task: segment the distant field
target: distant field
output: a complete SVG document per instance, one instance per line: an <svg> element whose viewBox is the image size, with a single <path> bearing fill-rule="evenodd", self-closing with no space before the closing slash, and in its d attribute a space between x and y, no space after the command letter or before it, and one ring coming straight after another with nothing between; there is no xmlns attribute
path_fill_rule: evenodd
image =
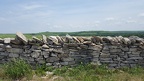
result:
<svg viewBox="0 0 144 81"><path fill-rule="evenodd" d="M43 34L47 36L66 36L64 35L68 34L72 36L122 36L126 37L133 36L138 36L144 38L144 31L82 31L78 32L47 32L33 33L28 33L24 35L28 38L31 38L33 36L37 36L35 37L41 38L42 33ZM11 38L15 37L15 34L0 34L0 38L13 37Z"/></svg>

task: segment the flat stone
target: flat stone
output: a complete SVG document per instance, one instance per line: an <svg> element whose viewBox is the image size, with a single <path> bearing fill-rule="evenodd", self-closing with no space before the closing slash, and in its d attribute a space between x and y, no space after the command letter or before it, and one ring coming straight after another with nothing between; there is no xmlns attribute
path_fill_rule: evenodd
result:
<svg viewBox="0 0 144 81"><path fill-rule="evenodd" d="M28 42L27 38L20 32L17 32L16 35L16 39L20 40L21 41L25 44L29 43Z"/></svg>
<svg viewBox="0 0 144 81"><path fill-rule="evenodd" d="M76 38L78 37L73 37L73 39L77 42L75 43L80 43L80 41Z"/></svg>
<svg viewBox="0 0 144 81"><path fill-rule="evenodd" d="M58 44L58 40L56 36L50 36L47 38L53 42L53 43Z"/></svg>
<svg viewBox="0 0 144 81"><path fill-rule="evenodd" d="M42 39L45 44L47 43L47 37L44 35L42 35Z"/></svg>
<svg viewBox="0 0 144 81"><path fill-rule="evenodd" d="M62 58L62 61L66 62L73 61L74 61L74 58L69 57L67 58Z"/></svg>
<svg viewBox="0 0 144 81"><path fill-rule="evenodd" d="M139 49L135 48L130 48L129 51L130 51L133 52L131 51L135 52Z"/></svg>
<svg viewBox="0 0 144 81"><path fill-rule="evenodd" d="M32 36L32 39L36 41L38 43L43 43L42 40L41 40L38 38L34 36Z"/></svg>
<svg viewBox="0 0 144 81"><path fill-rule="evenodd" d="M61 65L68 65L68 62L60 62Z"/></svg>
<svg viewBox="0 0 144 81"><path fill-rule="evenodd" d="M49 46L45 44L41 46L43 47L41 48L48 49L49 47Z"/></svg>
<svg viewBox="0 0 144 81"><path fill-rule="evenodd" d="M23 49L17 48L9 48L11 49L6 49L8 52L13 53L19 53L17 54L23 53Z"/></svg>
<svg viewBox="0 0 144 81"><path fill-rule="evenodd" d="M102 46L100 45L97 45L93 46L89 46L89 48L87 49L98 51L102 50Z"/></svg>
<svg viewBox="0 0 144 81"><path fill-rule="evenodd" d="M124 44L131 44L131 42L129 38L123 38L122 40Z"/></svg>
<svg viewBox="0 0 144 81"><path fill-rule="evenodd" d="M127 59L129 60L133 60L140 59L144 59L141 57L131 57Z"/></svg>
<svg viewBox="0 0 144 81"><path fill-rule="evenodd" d="M77 38L80 42L81 43L85 42L84 41L82 37L77 37Z"/></svg>
<svg viewBox="0 0 144 81"><path fill-rule="evenodd" d="M5 44L9 44L11 42L11 38L4 38L4 42Z"/></svg>
<svg viewBox="0 0 144 81"><path fill-rule="evenodd" d="M50 57L46 59L46 62L54 62L59 61L59 58L57 57Z"/></svg>
<svg viewBox="0 0 144 81"><path fill-rule="evenodd" d="M14 58L19 57L19 54L10 53L9 56L10 57Z"/></svg>
<svg viewBox="0 0 144 81"><path fill-rule="evenodd" d="M93 36L91 39L92 42L95 43L102 43L103 41L101 37L97 36Z"/></svg>
<svg viewBox="0 0 144 81"><path fill-rule="evenodd" d="M110 49L110 53L119 53L123 51L120 49Z"/></svg>

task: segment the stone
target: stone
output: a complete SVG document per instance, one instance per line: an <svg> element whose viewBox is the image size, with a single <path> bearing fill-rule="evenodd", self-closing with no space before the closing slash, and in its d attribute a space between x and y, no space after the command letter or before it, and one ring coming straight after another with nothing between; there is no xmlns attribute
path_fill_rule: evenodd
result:
<svg viewBox="0 0 144 81"><path fill-rule="evenodd" d="M80 41L76 38L78 37L73 37L74 41L76 41L76 43L80 43Z"/></svg>
<svg viewBox="0 0 144 81"><path fill-rule="evenodd" d="M101 37L97 36L93 36L91 39L92 42L95 43L102 43L103 41Z"/></svg>
<svg viewBox="0 0 144 81"><path fill-rule="evenodd" d="M66 66L64 65L68 65L68 62L60 62L60 64Z"/></svg>
<svg viewBox="0 0 144 81"><path fill-rule="evenodd" d="M129 51L129 48L127 47L120 47L122 51L127 52Z"/></svg>
<svg viewBox="0 0 144 81"><path fill-rule="evenodd" d="M84 49L88 49L88 46L86 45L82 45L84 44L80 45L80 48Z"/></svg>
<svg viewBox="0 0 144 81"><path fill-rule="evenodd" d="M122 44L122 41L123 37L121 36L117 36L119 37L114 37L116 38L118 42Z"/></svg>
<svg viewBox="0 0 144 81"><path fill-rule="evenodd" d="M110 53L100 53L100 58L109 58L110 57Z"/></svg>
<svg viewBox="0 0 144 81"><path fill-rule="evenodd" d="M46 63L46 66L52 66L52 63Z"/></svg>
<svg viewBox="0 0 144 81"><path fill-rule="evenodd" d="M100 58L100 61L112 61L112 58Z"/></svg>
<svg viewBox="0 0 144 81"><path fill-rule="evenodd" d="M62 61L66 62L73 61L74 61L74 58L69 57L67 58L62 58Z"/></svg>
<svg viewBox="0 0 144 81"><path fill-rule="evenodd" d="M129 38L124 38L122 39L123 43L127 45L127 44L131 44L131 42Z"/></svg>
<svg viewBox="0 0 144 81"><path fill-rule="evenodd" d="M59 58L57 57L50 57L46 59L46 62L50 62L50 63L54 62L59 61Z"/></svg>
<svg viewBox="0 0 144 81"><path fill-rule="evenodd" d="M0 43L3 43L4 41L4 39L0 38Z"/></svg>
<svg viewBox="0 0 144 81"><path fill-rule="evenodd" d="M9 56L10 57L14 58L19 57L19 54L10 53Z"/></svg>
<svg viewBox="0 0 144 81"><path fill-rule="evenodd" d="M20 32L17 32L16 35L16 39L20 40L21 41L25 44L29 43L28 42L27 38Z"/></svg>
<svg viewBox="0 0 144 81"><path fill-rule="evenodd" d="M123 51L120 49L110 49L110 53L119 53Z"/></svg>
<svg viewBox="0 0 144 81"><path fill-rule="evenodd" d="M30 54L32 55L31 56L34 58L38 58L40 54L39 52L34 52Z"/></svg>
<svg viewBox="0 0 144 81"><path fill-rule="evenodd" d="M139 49L135 48L130 48L129 51L131 52L135 52Z"/></svg>
<svg viewBox="0 0 144 81"><path fill-rule="evenodd" d="M57 57L57 54L55 53L51 53L50 56L55 57Z"/></svg>
<svg viewBox="0 0 144 81"><path fill-rule="evenodd" d="M41 46L43 47L41 48L48 49L49 47L49 46L45 44Z"/></svg>
<svg viewBox="0 0 144 81"><path fill-rule="evenodd" d="M81 43L85 42L84 41L82 37L77 37L77 38L80 42Z"/></svg>
<svg viewBox="0 0 144 81"><path fill-rule="evenodd" d="M58 40L56 36L49 36L48 39L52 41L54 44L58 44Z"/></svg>
<svg viewBox="0 0 144 81"><path fill-rule="evenodd" d="M0 52L4 52L6 50L4 48L0 48Z"/></svg>
<svg viewBox="0 0 144 81"><path fill-rule="evenodd" d="M47 42L47 37L44 35L42 35L42 39L44 44L48 43Z"/></svg>
<svg viewBox="0 0 144 81"><path fill-rule="evenodd" d="M10 45L6 45L5 48L8 49L12 48Z"/></svg>
<svg viewBox="0 0 144 81"><path fill-rule="evenodd" d="M44 57L44 58L48 58L49 56L49 52L45 51L43 51L42 54Z"/></svg>
<svg viewBox="0 0 144 81"><path fill-rule="evenodd" d="M7 52L12 53L16 53L20 54L23 53L23 49L17 48L9 48L11 49L7 49L6 48Z"/></svg>
<svg viewBox="0 0 144 81"><path fill-rule="evenodd" d="M2 49L5 45L4 44L0 44L0 46Z"/></svg>
<svg viewBox="0 0 144 81"><path fill-rule="evenodd" d="M141 57L131 57L127 59L129 60L133 60L140 59L144 59Z"/></svg>
<svg viewBox="0 0 144 81"><path fill-rule="evenodd" d="M4 42L5 44L9 44L11 42L11 38L4 38Z"/></svg>
<svg viewBox="0 0 144 81"><path fill-rule="evenodd" d="M101 51L102 50L102 46L100 45L96 45L94 46L89 46L89 48L88 49L97 51Z"/></svg>
<svg viewBox="0 0 144 81"><path fill-rule="evenodd" d="M32 39L36 41L36 43L43 43L42 40L41 40L38 38L34 36L32 36Z"/></svg>
<svg viewBox="0 0 144 81"><path fill-rule="evenodd" d="M59 43L63 43L63 38L59 37L61 36L56 36L56 38L57 38Z"/></svg>

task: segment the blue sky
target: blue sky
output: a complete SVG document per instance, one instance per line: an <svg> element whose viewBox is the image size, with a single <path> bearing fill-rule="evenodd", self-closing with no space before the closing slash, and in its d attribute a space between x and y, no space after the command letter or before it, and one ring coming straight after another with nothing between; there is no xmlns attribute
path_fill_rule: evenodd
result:
<svg viewBox="0 0 144 81"><path fill-rule="evenodd" d="M18 31L25 33L46 32L44 31L59 32L68 32L79 31L98 30L114 31L125 30L131 30L129 31L136 30L144 30L144 0L0 0L0 33L14 33Z"/></svg>

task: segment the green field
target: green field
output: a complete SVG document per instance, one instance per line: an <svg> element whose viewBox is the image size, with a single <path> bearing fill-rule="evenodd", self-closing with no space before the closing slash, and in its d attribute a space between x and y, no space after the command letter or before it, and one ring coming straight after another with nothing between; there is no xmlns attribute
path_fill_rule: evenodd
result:
<svg viewBox="0 0 144 81"><path fill-rule="evenodd" d="M79 32L47 32L33 33L25 33L25 35L27 38L31 38L33 36L37 36L35 37L41 38L42 33L43 34L47 36L66 36L64 35L68 34L72 36L122 36L126 37L133 36L138 36L143 38L144 36L144 31L81 31ZM15 34L0 34L0 38L12 37L13 39L15 36Z"/></svg>

